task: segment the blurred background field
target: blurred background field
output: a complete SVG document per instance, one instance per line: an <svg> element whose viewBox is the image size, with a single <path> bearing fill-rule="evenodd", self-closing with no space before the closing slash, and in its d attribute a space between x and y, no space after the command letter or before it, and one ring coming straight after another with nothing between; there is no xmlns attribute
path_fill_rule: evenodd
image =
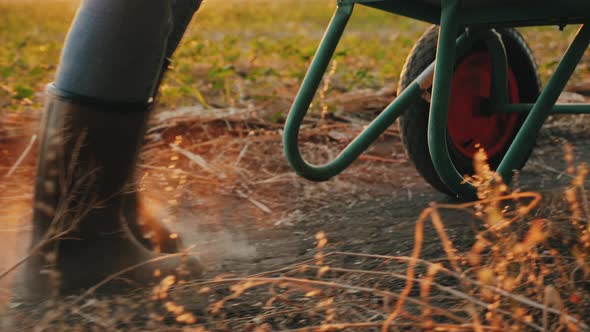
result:
<svg viewBox="0 0 590 332"><path fill-rule="evenodd" d="M247 102L275 101L291 98L303 75L335 7L334 0L306 0L284 1L260 0L240 1L236 0L220 1L209 0L203 4L175 58L174 69L168 76L163 86L160 102L164 108L202 103L210 106L225 107ZM31 104L38 108L44 85L52 81L63 40L79 1L52 0L38 1L0 0L0 105L3 112L21 111ZM413 44L425 29L425 24L358 6L336 57L336 69L330 89L335 93L367 88L376 90L396 83L404 61ZM535 51L540 65L542 77L546 79L576 29L569 28L560 33L556 27L524 29L527 39ZM276 112L286 112L285 104ZM586 69L576 77L585 76Z"/></svg>

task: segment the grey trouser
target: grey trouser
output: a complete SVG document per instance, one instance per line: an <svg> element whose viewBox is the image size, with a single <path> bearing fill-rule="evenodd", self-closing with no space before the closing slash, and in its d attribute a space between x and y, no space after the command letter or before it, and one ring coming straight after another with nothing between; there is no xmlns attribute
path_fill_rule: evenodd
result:
<svg viewBox="0 0 590 332"><path fill-rule="evenodd" d="M201 0L84 0L70 29L63 51L59 66L55 85L58 90L68 94L110 103L147 103L157 92L157 86L166 62L176 49L193 15L199 7Z"/></svg>

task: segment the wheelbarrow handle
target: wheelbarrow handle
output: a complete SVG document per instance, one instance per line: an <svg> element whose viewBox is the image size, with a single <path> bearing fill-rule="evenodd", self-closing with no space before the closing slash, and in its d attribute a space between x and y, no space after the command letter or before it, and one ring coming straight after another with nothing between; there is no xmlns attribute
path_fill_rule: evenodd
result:
<svg viewBox="0 0 590 332"><path fill-rule="evenodd" d="M355 139L332 161L323 165L312 165L304 160L299 149L298 138L301 124L310 107L312 101L352 13L354 4L348 3L340 3L321 42L290 111L284 128L284 143L285 153L288 161L298 175L313 181L325 181L342 172L366 150L396 119L404 110L421 96L423 89L421 85L426 86L431 81L435 65L417 80L422 82L409 87L393 102Z"/></svg>
<svg viewBox="0 0 590 332"><path fill-rule="evenodd" d="M313 181L325 181L336 175L345 169L354 159L349 161L339 156L333 161L325 165L318 166L307 163L302 157L299 149L298 138L301 124L309 108L317 90L340 40L353 11L354 4L339 4L323 37L292 106L285 125L283 138L286 157L289 163L298 175Z"/></svg>

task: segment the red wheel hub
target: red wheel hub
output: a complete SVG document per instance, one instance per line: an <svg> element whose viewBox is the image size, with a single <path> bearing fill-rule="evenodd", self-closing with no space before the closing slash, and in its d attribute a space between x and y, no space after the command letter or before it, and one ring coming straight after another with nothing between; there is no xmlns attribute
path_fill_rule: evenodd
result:
<svg viewBox="0 0 590 332"><path fill-rule="evenodd" d="M480 147L484 148L489 158L492 158L503 151L518 129L519 114L500 114L486 111L491 92L492 76L492 60L489 52L480 52L469 56L462 60L458 65L453 76L452 83L449 114L448 115L448 132L451 141L458 151L467 157L471 159ZM508 98L510 103L519 103L519 92L516 78L512 70L508 67Z"/></svg>

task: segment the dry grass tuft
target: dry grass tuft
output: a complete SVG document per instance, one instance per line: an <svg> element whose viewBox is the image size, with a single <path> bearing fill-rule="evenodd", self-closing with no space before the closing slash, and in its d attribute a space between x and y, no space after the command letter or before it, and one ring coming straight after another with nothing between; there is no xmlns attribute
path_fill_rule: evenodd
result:
<svg viewBox="0 0 590 332"><path fill-rule="evenodd" d="M245 277L223 275L211 280L187 283L180 282L169 276L163 276L162 282L149 294L144 292L113 298L86 297L67 300L57 306L48 303L49 310L36 326L44 331L79 330L143 331L147 330L196 331L388 331L415 330L448 331L586 331L590 327L585 319L590 313L590 288L587 281L590 271L587 204L584 180L588 173L586 165L574 165L570 146L566 148L567 171L572 177L571 185L565 190L565 201L570 210L569 225L556 225L549 220L536 217L534 212L542 198L538 193L511 191L488 169L483 151L478 155L474 180L479 183L480 201L461 204L445 204L431 203L416 222L413 254L408 257L330 251L329 235L322 232L316 234L316 253L313 259L275 270ZM442 215L443 210L459 210L469 212L479 223L472 246L467 250L458 250L446 232ZM437 233L446 258L434 261L421 258L425 227L430 222Z"/></svg>

